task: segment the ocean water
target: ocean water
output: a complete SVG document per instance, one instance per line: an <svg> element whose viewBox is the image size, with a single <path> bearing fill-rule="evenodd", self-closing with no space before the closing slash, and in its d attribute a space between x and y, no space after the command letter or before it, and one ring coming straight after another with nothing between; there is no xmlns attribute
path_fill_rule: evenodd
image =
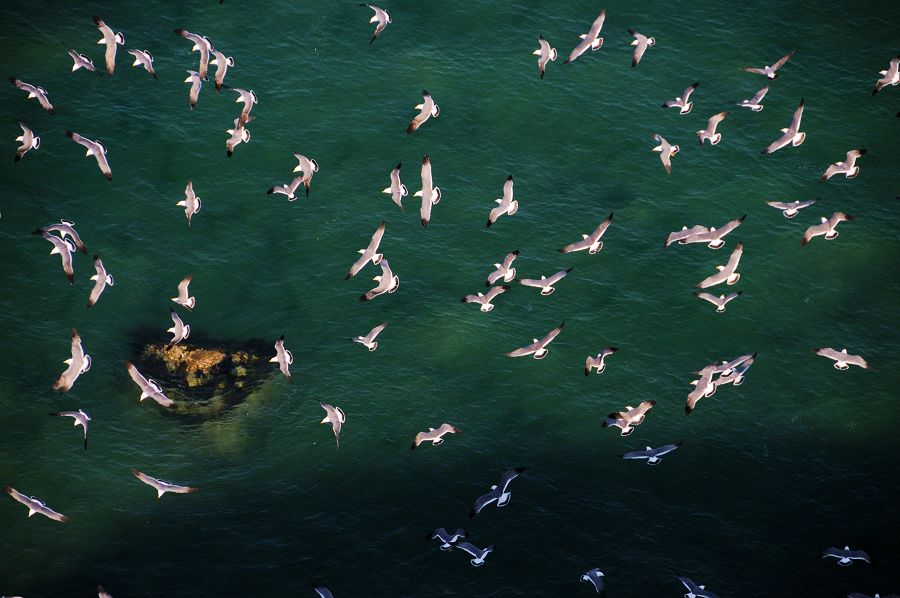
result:
<svg viewBox="0 0 900 598"><path fill-rule="evenodd" d="M590 596L579 576L595 566L605 571L609 597L680 596L680 573L724 597L819 596L900 592L898 345L899 88L870 91L897 48L900 8L883 2L760 2L741 4L642 2L385 1L394 21L372 45L368 11L351 1L185 2L5 2L0 9L1 73L44 86L57 111L52 117L10 84L0 94L7 159L0 160L0 343L4 355L0 378L0 482L41 498L72 521L62 526L0 497L0 594L34 597L90 596L101 583L115 596L308 596L315 581L341 596ZM137 356L142 330L165 331L178 281L191 272L197 308L182 315L197 340L285 339L294 356L293 385L277 373L243 405L212 421L184 423L139 397L122 363ZM240 111L234 93L206 83L192 112L183 78L198 62L174 27L203 33L236 62L225 82L256 91L250 142L225 158L226 131ZM75 255L75 285L69 287L48 244L30 232L62 218L70 220L117 281L91 310L84 308L94 271L88 256ZM459 299L482 288L493 263L515 248L519 275L533 277L575 267L549 298L517 284L488 313ZM684 416L692 371L746 353L759 353L742 387L725 387ZM382 249L402 283L396 293L359 303L379 269L370 266L349 282L343 276L382 219L387 224ZM424 230L411 194L402 212L382 192L397 161L410 194L419 189L419 163L427 152L443 196ZM692 296L694 285L724 263L738 239L744 243L739 298L722 314ZM104 62L92 13L126 35L114 77L70 72L69 47ZM465 527L476 545L497 545L480 570L422 537L434 527ZM746 219L718 252L699 245L662 247L667 234L686 225L718 226L745 213ZM94 364L65 396L53 392L74 326ZM508 507L466 518L473 500L514 466L525 466ZM265 191L292 178L293 151L318 160L310 196L291 203ZM768 64L795 48L757 114L734 106L767 82L738 68ZM658 404L629 438L600 426L607 414L646 399ZM114 175L110 183L63 133L67 128L104 142ZM788 123L802 96L806 143L765 156L759 154ZM853 215L836 240L799 245L804 228L839 210ZM603 5L607 10L603 49L561 65ZM200 489L196 495L156 498L128 472L130 467ZM858 178L817 181L826 166L856 147L868 148ZM567 325L542 361L503 357L564 321ZM862 354L874 367L839 372L810 349L825 345ZM514 175L518 214L483 226L508 173ZM678 441L684 445L655 468L617 458L623 452ZM824 547L847 545L869 551L873 563L842 568L818 558ZM599 254L557 252L615 213ZM416 433L446 421L463 429L439 447L407 448ZM80 408L92 414L90 448L82 451L79 431L47 412ZM426 88L442 110L413 135L403 133ZM695 132L721 110L730 110L719 146L698 146ZM655 131L681 146L669 177L651 150ZM43 138L41 148L13 163L19 119ZM701 83L688 116L658 107L695 80ZM347 414L338 452L318 402L339 405ZM541 32L561 54L540 81L533 52ZM630 68L629 26L657 39L637 68ZM619 349L602 375L582 375L584 357L612 344ZM204 203L189 229L178 202L189 179ZM790 221L764 202L822 198ZM373 354L347 339L388 320ZM129 65L131 48L151 50L159 79Z"/></svg>

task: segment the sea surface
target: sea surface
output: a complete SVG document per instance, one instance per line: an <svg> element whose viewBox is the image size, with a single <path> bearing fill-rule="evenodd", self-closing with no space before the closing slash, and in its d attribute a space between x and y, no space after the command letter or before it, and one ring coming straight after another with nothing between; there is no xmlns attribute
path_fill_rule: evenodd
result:
<svg viewBox="0 0 900 598"><path fill-rule="evenodd" d="M50 2L9 0L0 6L0 74L44 86L57 112L53 117L9 83L0 89L0 349L0 482L42 499L72 520L66 526L37 515L0 494L0 593L28 598L93 596L99 583L117 597L311 596L314 581L341 597L590 596L580 574L601 567L610 597L680 597L680 573L725 598L816 597L900 592L900 406L898 402L900 169L900 87L870 96L879 73L898 52L900 5L886 2L665 2L384 0L394 22L371 44L370 11L348 0ZM248 400L216 420L186 423L144 400L124 369L147 329L164 341L178 281L190 273L197 307L180 313L197 341L284 340L294 356L292 384L277 372ZM201 33L235 60L225 83L256 91L250 142L225 158L226 131L240 112L235 93L206 83L192 112L184 77L199 61L175 27ZM90 253L98 253L115 280L92 309L85 307L94 272L89 255L76 254L73 287L34 229L62 219L74 221ZM515 283L488 314L459 298L482 289L493 264L516 248L518 276L536 277L575 267L550 297ZM723 388L684 416L692 374L712 362L759 353L742 386ZM738 240L745 244L738 285L743 294L721 315L691 292L727 258ZM381 248L401 282L398 292L360 303L380 269L371 265L349 282L343 276L382 220L387 224ZM113 77L71 71L70 47L104 64L93 13L125 35ZM747 214L718 252L701 245L662 247L667 234L686 225L718 226ZM442 552L423 536L435 527L466 528L476 546L497 545L480 570L460 551ZM52 391L76 327L94 364L65 395ZM295 151L318 161L310 195L292 203L265 190L291 180ZM528 467L512 484L510 505L467 519L470 506L508 468ZM757 114L734 106L767 83L739 67L768 65L795 49ZM442 196L424 230L418 217L419 164L427 152ZM606 415L647 399L658 403L630 437L600 427ZM838 210L852 215L836 240L799 245L805 228ZM608 11L601 50L561 64L604 5ZM64 133L67 128L104 143L114 175L111 183ZM787 124L803 97L805 144L759 155ZM503 356L565 321L565 328L542 361ZM557 249L589 232L614 212L601 252L562 254ZM130 474L129 468L201 489L198 494L156 496ZM518 214L484 225L508 174L514 175ZM856 179L817 179L852 148L867 148ZM684 444L655 467L618 458L624 452L679 441ZM813 347L849 348L873 365L840 372ZM818 557L829 545L867 550L873 561L844 568ZM462 429L439 446L408 449L415 434L446 421ZM411 136L404 133L426 88L442 110ZM410 193L403 212L382 193L397 162ZM83 408L92 416L88 451L70 421L47 413ZM14 164L19 119L41 136L42 146ZM654 131L681 147L668 176L652 148ZM608 345L619 348L602 375L583 376L583 360ZM689 116L659 107L694 81L700 81ZM541 33L561 54L540 81L534 51ZM723 109L722 144L699 146L695 132ZM338 451L319 402L340 406L347 415ZM788 221L764 202L817 198L821 201ZM630 27L657 39L637 68L631 68ZM190 227L178 205L189 179L203 202ZM160 79L130 65L132 48L151 50ZM389 321L373 353L347 339Z"/></svg>

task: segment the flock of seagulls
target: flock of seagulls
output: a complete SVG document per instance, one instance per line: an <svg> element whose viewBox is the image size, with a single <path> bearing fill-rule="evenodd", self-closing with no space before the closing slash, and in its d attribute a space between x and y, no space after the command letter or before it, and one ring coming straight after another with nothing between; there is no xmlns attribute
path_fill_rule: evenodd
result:
<svg viewBox="0 0 900 598"><path fill-rule="evenodd" d="M243 108L227 132L226 153L230 158L238 144L250 142L250 112L258 100L254 91L228 87L224 79L236 60L217 49L207 36L176 28L175 33L192 43L191 51L200 53L197 70L187 70L189 109L194 110L211 65L215 67L213 79L216 90L228 89L237 93ZM509 252L486 278L487 291L464 296L461 302L478 304L481 312L492 312L496 298L511 290L511 282L538 289L544 298L556 292L556 285L574 270L570 267L540 278L519 278L513 265L520 251ZM724 385L740 386L758 354L754 353L704 366L696 375L684 411L690 415L701 399L711 397ZM381 269L375 287L360 296L362 302L397 291L400 281L379 249L386 229L383 220L344 278L352 279L370 264ZM63 221L34 230L53 245L50 255L59 253L67 280L74 284L74 254L88 252L72 221ZM743 223L745 215L717 227L685 226L669 235L663 246L702 243L714 251L725 246L725 237ZM466 530L458 529L452 534L440 527L425 537L439 540L441 551L459 550L469 555L472 567L482 567L495 545L478 546L469 542ZM76 329L71 330L71 355L52 388L63 393L71 389L79 377L90 370L91 360ZM312 178L319 169L318 161L294 152L297 162L291 182L270 187L266 193L295 201L301 184L309 197ZM521 466L504 472L498 482L475 500L469 514L470 520L492 504L501 509L511 502L510 484L527 469ZM608 415L601 427L616 427L624 438L644 423L656 400L646 400ZM421 189L413 195L421 199L420 218L423 228L430 223L433 206L440 202L442 193L433 181L431 159L425 154L421 166ZM743 243L738 240L726 263L695 286L700 289L739 283ZM163 408L175 406L158 382L141 374L131 362L125 362L126 371L140 390L139 402L149 398ZM568 64L603 47L604 39L599 36L607 15L604 8L562 64ZM807 134L800 130L805 101L801 98L789 125L762 153L767 154L803 143ZM612 213L591 232L558 250L564 254L580 251L593 255L605 247L603 239L613 220ZM104 50L106 74L113 76L118 46L125 46L125 36L94 16ZM86 149L86 157L94 157L103 176L113 181L107 148L100 142L66 129L65 135ZM486 227L491 227L503 216L514 216L520 206L514 195L514 177L510 174L504 182L502 196L489 212ZM809 227L800 239L803 246L818 235L830 241L838 237L837 225L854 217L839 211ZM504 354L509 357L547 358L550 343L564 330L564 322L529 344ZM69 519L39 500L6 486L6 494L28 508L28 517L39 514L64 524ZM826 181L841 173L849 180L859 175L858 161L867 149L848 150L845 160L829 165L820 179ZM870 370L867 360L844 349L820 348L812 351L833 361L837 370L847 370L851 365ZM429 92L422 90L422 100L406 130L409 135L442 113ZM162 480L131 468L134 477L155 489L159 500L167 493L192 494L199 489ZM683 445L679 442L619 454L623 460L641 460L652 466ZM462 434L456 425L444 423L414 435L411 451L427 442L440 446L448 434ZM116 283L95 253L93 283L87 306L94 306L106 288ZM723 135L717 129L730 113L724 110L709 117L705 128L696 132L700 144L719 145ZM56 113L44 88L9 76L10 82L52 115ZM858 561L870 562L868 553L846 547L825 549L821 558L833 558L843 567ZM22 121L15 162L41 147L41 137ZM402 162L390 170L390 186L383 190L400 209L410 192L400 179ZM331 425L337 450L346 416L340 406L319 403L326 414L320 423ZM289 381L293 381L290 369L294 359L281 336L275 343L271 361ZM538 57L539 78L544 79L548 64L557 60L558 51L540 34L533 55ZM701 84L695 81L673 100L663 102L662 108L677 108L680 115L690 115L695 105L691 98ZM656 39L628 28L633 48L632 67L638 66L648 49L656 45ZM672 174L672 159L681 149L654 132L655 148L667 174ZM584 361L584 375L605 373L607 359L619 350L607 346ZM189 228L202 203L189 180L178 206L183 207ZM813 200L766 202L790 220L817 202ZM191 327L171 308L170 348L190 337ZM375 12L369 22L377 25L369 42L374 42L394 20L386 10L371 4L359 4ZM90 416L83 409L50 413L51 417L71 417L75 427L82 426L84 447L87 451ZM717 294L697 291L695 296L714 305L718 314L726 311L726 305L742 295L741 291ZM174 303L191 312L196 306L196 298L190 294L191 274L180 281ZM885 87L900 84L897 55L876 83L872 96ZM157 80L152 53L142 49L128 49L135 67L141 67ZM774 81L785 64L794 56L793 50L768 67L742 69ZM350 340L374 351L380 346L376 339L389 324L385 322ZM90 57L69 48L73 73L81 69L101 75ZM716 594L680 575L686 598L715 598ZM597 567L582 574L581 581L590 583L598 594L605 594L605 574ZM759 113L768 85L737 105ZM314 591L322 598L333 596L326 587L314 584ZM97 594L102 598L110 595L100 586ZM865 594L851 593L850 598L862 598Z"/></svg>

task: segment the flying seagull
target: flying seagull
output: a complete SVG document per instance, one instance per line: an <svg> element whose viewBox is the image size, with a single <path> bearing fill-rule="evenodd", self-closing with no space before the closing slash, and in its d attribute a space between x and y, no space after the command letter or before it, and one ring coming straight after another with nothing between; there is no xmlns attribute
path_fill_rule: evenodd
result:
<svg viewBox="0 0 900 598"><path fill-rule="evenodd" d="M42 88L42 87L26 83L14 77L8 77L8 80L17 88L28 93L27 99L36 98L43 108L53 116L55 113L54 109L47 96L47 91Z"/></svg>
<svg viewBox="0 0 900 598"><path fill-rule="evenodd" d="M489 218L486 226L489 227L501 216L505 214L512 216L518 211L518 201L513 199L513 176L509 174L503 187L503 197L495 200L498 206L492 209L489 214Z"/></svg>
<svg viewBox="0 0 900 598"><path fill-rule="evenodd" d="M592 369L596 369L598 374L602 374L606 368L605 359L619 350L615 347L606 347L599 352L596 357L590 356L587 357L585 362L584 369L585 376L589 375Z"/></svg>
<svg viewBox="0 0 900 598"><path fill-rule="evenodd" d="M81 340L77 330L73 328L71 334L71 357L63 362L69 365L53 385L53 389L62 392L67 392L73 385L79 376L89 370L91 366L91 357L84 353Z"/></svg>
<svg viewBox="0 0 900 598"><path fill-rule="evenodd" d="M169 347L173 346L183 340L187 339L190 334L190 325L185 325L176 312L170 307L170 315L174 325L166 331L173 334L173 338L168 344Z"/></svg>
<svg viewBox="0 0 900 598"><path fill-rule="evenodd" d="M362 344L364 346L370 351L375 351L378 347L379 343L374 340L384 329L388 324L386 321L370 330L365 336L357 336L351 337L351 341Z"/></svg>
<svg viewBox="0 0 900 598"><path fill-rule="evenodd" d="M506 255L502 263L497 263L493 264L496 270L487 276L486 286L490 286L502 278L504 282L511 282L516 276L516 269L510 266L519 254L519 250L515 250Z"/></svg>
<svg viewBox="0 0 900 598"><path fill-rule="evenodd" d="M845 160L834 163L829 166L823 174L820 180L826 181L837 174L844 174L846 179L855 178L859 173L859 167L855 165L858 158L867 153L867 149L855 149L847 152Z"/></svg>
<svg viewBox="0 0 900 598"><path fill-rule="evenodd" d="M72 417L74 421L74 427L83 426L84 445L84 449L87 450L88 438L88 422L92 420L87 413L81 409L77 411L68 411L48 413L52 416L67 417Z"/></svg>
<svg viewBox="0 0 900 598"><path fill-rule="evenodd" d="M603 423L601 427L619 427L621 432L621 436L626 436L630 435L635 427L643 423L647 412L656 404L655 400L641 402L637 407L627 406L625 411L615 412L611 413Z"/></svg>
<svg viewBox="0 0 900 598"><path fill-rule="evenodd" d="M737 292L732 292L727 295L723 294L718 296L704 292L695 292L694 294L701 299L709 302L716 306L716 313L722 313L726 311L726 304L739 296L743 293L739 291Z"/></svg>
<svg viewBox="0 0 900 598"><path fill-rule="evenodd" d="M484 507L496 502L497 506L502 508L508 504L511 498L511 492L507 490L510 482L523 473L527 469L524 467L517 467L502 474L501 478L498 484L492 485L489 491L476 499L469 515L470 519L474 518Z"/></svg>
<svg viewBox="0 0 900 598"><path fill-rule="evenodd" d="M684 598L717 598L719 597L715 594L706 590L704 585L698 585L688 578L682 576L678 576L679 581L687 588L688 592L684 594Z"/></svg>
<svg viewBox="0 0 900 598"><path fill-rule="evenodd" d="M480 312L489 312L493 310L494 306L492 302L497 296L509 290L511 287L504 285L499 285L489 289L486 293L477 292L475 295L470 294L463 297L461 301L464 303L476 303L480 304Z"/></svg>
<svg viewBox="0 0 900 598"><path fill-rule="evenodd" d="M185 199L178 202L176 205L184 207L185 214L190 228L192 216L201 210L201 201L200 197L196 195L193 189L192 182L190 179L184 191L185 195Z"/></svg>
<svg viewBox="0 0 900 598"><path fill-rule="evenodd" d="M897 86L900 82L900 54L891 59L887 70L878 71L883 77L876 81L876 85L872 92L873 96L884 87L888 85Z"/></svg>
<svg viewBox="0 0 900 598"><path fill-rule="evenodd" d="M717 145L721 140L722 134L716 132L718 124L727 117L730 113L726 111L715 114L708 119L708 120L706 129L697 131L700 144L703 145L706 140L709 140L711 145Z"/></svg>
<svg viewBox="0 0 900 598"><path fill-rule="evenodd" d="M742 355L730 361L722 361L718 364L711 365L714 374L720 374L724 376L730 375L738 366L752 360L756 357L756 353L752 354Z"/></svg>
<svg viewBox="0 0 900 598"><path fill-rule="evenodd" d="M192 275L188 275L178 284L178 296L171 299L174 303L181 305L191 311L196 305L196 300L194 296L189 296L189 286L192 280Z"/></svg>
<svg viewBox="0 0 900 598"><path fill-rule="evenodd" d="M661 456L672 452L681 446L681 442L664 445L654 448L646 446L645 450L633 451L626 453L620 456L626 460L646 460L648 465L656 465L661 462Z"/></svg>
<svg viewBox="0 0 900 598"><path fill-rule="evenodd" d="M448 423L444 423L436 429L429 427L428 431L417 433L411 446L411 450L416 449L421 443L430 441L434 447L444 443L443 436L449 433L461 433L460 429Z"/></svg>
<svg viewBox="0 0 900 598"><path fill-rule="evenodd" d="M844 566L850 566L854 560L862 560L867 563L871 563L869 556L867 553L861 550L850 550L849 546L845 546L842 550L835 547L828 547L822 554L822 558L836 558L839 565Z"/></svg>
<svg viewBox="0 0 900 598"><path fill-rule="evenodd" d="M408 196L408 189L400 180L400 170L403 163L398 163L390 173L390 177L391 185L383 190L383 193L390 194L393 201L395 203L402 209L402 198Z"/></svg>
<svg viewBox="0 0 900 598"><path fill-rule="evenodd" d="M332 592L327 588L323 586L316 584L312 584L314 590L319 597L320 598L334 598Z"/></svg>
<svg viewBox="0 0 900 598"><path fill-rule="evenodd" d="M871 369L869 365L861 356L848 353L846 348L839 351L832 348L817 348L812 351L819 355L835 361L833 368L840 370L847 370L851 364L867 369Z"/></svg>
<svg viewBox="0 0 900 598"><path fill-rule="evenodd" d="M598 567L585 572L581 577L579 581L591 583L594 587L595 591L602 596L605 597L604 580L604 575Z"/></svg>
<svg viewBox="0 0 900 598"><path fill-rule="evenodd" d="M519 282L523 285L542 289L541 290L541 295L546 296L552 294L556 290L554 286L552 286L568 275L574 268L569 268L565 270L557 272L548 277L542 275L540 279L519 279Z"/></svg>
<svg viewBox="0 0 900 598"><path fill-rule="evenodd" d="M770 154L790 144L796 147L800 145L805 141L806 133L799 131L801 121L804 108L804 99L802 98L793 116L789 127L781 129L783 135L766 147L761 153L765 155Z"/></svg>
<svg viewBox="0 0 900 598"><path fill-rule="evenodd" d="M421 222L423 227L427 226L430 221L432 206L440 202L441 196L441 188L433 186L432 171L429 155L425 154L422 162L421 173L422 189L414 194L415 197L421 197L421 205L420 212Z"/></svg>
<svg viewBox="0 0 900 598"><path fill-rule="evenodd" d="M680 244L703 243L707 243L708 248L713 249L719 249L725 245L724 237L741 225L746 217L746 214L738 218L730 221L718 228L712 227L706 232L702 232L695 235L690 235L680 241Z"/></svg>
<svg viewBox="0 0 900 598"><path fill-rule="evenodd" d="M725 282L729 285L733 285L739 281L741 276L736 270L740 261L743 251L743 244L739 242L729 258L728 262L723 267L722 265L716 266L718 272L706 278L695 286L699 288L707 288Z"/></svg>
<svg viewBox="0 0 900 598"><path fill-rule="evenodd" d="M98 598L113 598L113 596L104 589L102 585L98 585L97 590L98 594Z"/></svg>
<svg viewBox="0 0 900 598"><path fill-rule="evenodd" d="M675 100L666 101L666 102L662 104L662 108L671 108L676 107L680 109L680 114L685 115L691 112L694 104L688 100L699 85L698 81L685 88L681 96L676 97Z"/></svg>
<svg viewBox="0 0 900 598"><path fill-rule="evenodd" d="M747 67L742 68L743 71L763 75L770 79L774 79L778 77L777 70L779 69L794 55L795 51L792 50L790 53L781 58L772 65L761 68Z"/></svg>
<svg viewBox="0 0 900 598"><path fill-rule="evenodd" d="M39 136L35 136L33 131L26 125L20 121L18 123L22 130L22 134L14 139L21 142L22 144L17 150L14 162L17 162L30 150L39 148L41 140Z"/></svg>
<svg viewBox="0 0 900 598"><path fill-rule="evenodd" d="M352 265L345 277L345 280L352 278L370 261L375 265L379 265L383 258L383 254L378 252L379 246L384 234L385 228L385 223L383 220L372 236L367 247L358 251L362 255Z"/></svg>
<svg viewBox="0 0 900 598"><path fill-rule="evenodd" d="M72 254L76 249L74 244L68 240L51 234L45 230L37 229L34 234L41 234L42 237L52 243L54 246L49 255L60 254L63 269L68 281L72 284L74 283L74 275Z"/></svg>
<svg viewBox="0 0 900 598"><path fill-rule="evenodd" d="M94 254L93 261L96 273L89 278L95 282L88 298L87 307L92 307L97 301L107 285L114 286L114 279L112 275L108 274L98 254Z"/></svg>
<svg viewBox="0 0 900 598"><path fill-rule="evenodd" d="M470 564L474 567L479 567L484 565L486 556L494 550L495 546L493 544L481 549L466 541L458 541L452 546L467 553L473 557L470 561Z"/></svg>
<svg viewBox="0 0 900 598"><path fill-rule="evenodd" d="M319 165L316 160L308 158L305 156L300 154L294 153L294 157L298 160L298 165L294 168L292 172L301 172L303 177L303 183L305 187L306 195L309 198L310 185L313 174L319 170Z"/></svg>
<svg viewBox="0 0 900 598"><path fill-rule="evenodd" d="M538 56L538 62L540 78L544 79L545 69L549 61L554 61L558 58L558 53L556 49L551 47L549 43L545 39L543 35L539 35L539 48L535 50L532 54Z"/></svg>
<svg viewBox="0 0 900 598"><path fill-rule="evenodd" d="M226 57L223 53L213 48L210 50L214 57L210 62L211 65L217 66L214 78L215 87L217 91L221 91L228 68L235 65L234 59L230 56Z"/></svg>
<svg viewBox="0 0 900 598"><path fill-rule="evenodd" d="M90 58L80 53L73 49L68 49L68 54L73 60L72 73L82 68L88 71L97 73L103 75L99 73Z"/></svg>
<svg viewBox="0 0 900 598"><path fill-rule="evenodd" d="M124 45L125 41L124 35L120 32L116 33L97 16L93 16L93 20L102 34L102 38L96 43L106 46L105 53L105 58L106 68L109 75L113 75L115 67L115 61L117 45Z"/></svg>
<svg viewBox="0 0 900 598"><path fill-rule="evenodd" d="M737 105L741 107L748 108L755 112L763 111L764 106L760 103L770 89L766 86L761 89L750 99L741 100Z"/></svg>
<svg viewBox="0 0 900 598"><path fill-rule="evenodd" d="M873 596L869 596L869 595L856 592L852 592L847 595L847 598L883 598L877 593ZM900 595L894 594L884 596L884 598L900 598Z"/></svg>
<svg viewBox="0 0 900 598"><path fill-rule="evenodd" d="M284 335L282 334L275 344L276 355L268 361L272 363L278 363L280 371L292 382L292 378L289 367L293 362L293 357L292 353L284 348Z"/></svg>
<svg viewBox="0 0 900 598"><path fill-rule="evenodd" d="M461 538L468 538L468 533L463 529L457 529L455 533L451 534L444 528L437 528L425 536L427 540L438 539L442 542L440 549L444 551L448 551L451 550L453 544L457 542Z"/></svg>
<svg viewBox="0 0 900 598"><path fill-rule="evenodd" d="M67 130L65 133L70 139L86 148L85 157L94 156L103 175L110 181L112 181L112 174L107 157L107 149L101 142L89 139L71 131Z"/></svg>
<svg viewBox="0 0 900 598"><path fill-rule="evenodd" d="M841 212L834 212L831 217L827 219L822 216L820 224L811 226L805 232L801 241L801 246L805 246L813 238L817 236L824 236L825 240L834 240L839 234L836 228L840 222L851 221L855 218L848 214Z"/></svg>
<svg viewBox="0 0 900 598"><path fill-rule="evenodd" d="M550 351L545 347L555 339L565 325L563 321L559 326L548 332L546 336L539 340L535 338L531 344L504 354L509 357L519 357L533 355L533 359L543 359Z"/></svg>
<svg viewBox="0 0 900 598"><path fill-rule="evenodd" d="M142 67L156 79L158 78L157 74L154 69L153 66L154 59L151 53L147 50L128 50L127 52L134 57L133 67Z"/></svg>
<svg viewBox="0 0 900 598"><path fill-rule="evenodd" d="M573 49L569 56L564 62L565 65L575 60L583 54L590 48L593 52L603 46L604 40L599 35L605 20L606 12L604 7L592 24L588 33L579 35L582 41Z"/></svg>
<svg viewBox="0 0 900 598"><path fill-rule="evenodd" d="M716 384L713 380L716 370L716 366L706 366L701 370L699 379L691 382L696 386L688 395L684 414L689 415L694 410L697 403L701 398L708 398L715 394L716 390Z"/></svg>
<svg viewBox="0 0 900 598"><path fill-rule="evenodd" d="M744 380L745 374L755 361L755 357L752 357L733 367L727 374L723 373L716 380L716 387L728 384L732 384L738 386L742 384Z"/></svg>
<svg viewBox="0 0 900 598"><path fill-rule="evenodd" d="M573 243L567 245L561 248L559 252L566 253L570 253L587 249L589 254L593 255L602 249L604 243L600 240L613 220L613 211L609 216L602 222L598 226L590 235L586 234L582 234L582 239Z"/></svg>
<svg viewBox="0 0 900 598"><path fill-rule="evenodd" d="M191 70L187 70L188 76L183 82L192 84L189 91L189 105L191 110L193 110L198 100L203 81L206 79L196 71Z"/></svg>
<svg viewBox="0 0 900 598"><path fill-rule="evenodd" d="M235 147L241 143L248 143L251 137L250 131L245 126L246 121L239 118L234 119L233 128L224 131L230 136L226 143L226 154L228 158L233 155ZM291 183L291 196L300 182ZM302 183L305 177L298 177Z"/></svg>
<svg viewBox="0 0 900 598"><path fill-rule="evenodd" d="M634 55L633 53L632 67L636 67L639 63L648 47L655 45L656 41L654 37L648 37L629 28L628 33L636 38L629 44L635 46Z"/></svg>
<svg viewBox="0 0 900 598"><path fill-rule="evenodd" d="M14 500L28 507L28 518L37 513L59 522L66 523L70 520L67 517L51 509L42 501L34 497L29 497L6 485L5 490Z"/></svg>
<svg viewBox="0 0 900 598"><path fill-rule="evenodd" d="M207 80L208 65L210 60L209 56L212 50L212 44L206 36L198 35L182 29L175 29L174 32L178 35L193 42L192 51L198 51L200 54L200 59L198 77L203 80Z"/></svg>
<svg viewBox="0 0 900 598"><path fill-rule="evenodd" d="M133 381L137 384L141 391L139 402L147 398L151 398L163 407L172 407L176 404L163 393L161 386L153 379L144 377L131 362L126 361L126 368Z"/></svg>
<svg viewBox="0 0 900 598"><path fill-rule="evenodd" d="M231 89L239 94L239 96L235 101L235 103L244 103L240 117L239 116L240 121L245 123L250 120L249 114L253 106L258 103L257 96L253 90L246 90L239 88L229 88Z"/></svg>
<svg viewBox="0 0 900 598"><path fill-rule="evenodd" d="M767 205L777 209L781 210L784 216L789 219L795 217L799 212L799 210L815 204L818 200L818 198L812 200L787 202L766 201Z"/></svg>
<svg viewBox="0 0 900 598"><path fill-rule="evenodd" d="M373 277L373 280L377 282L377 286L359 297L359 301L367 301L385 293L394 293L399 286L399 276L394 275L391 269L387 259L382 259L379 264L382 270L382 274L378 276Z"/></svg>
<svg viewBox="0 0 900 598"><path fill-rule="evenodd" d="M59 233L60 237L64 239L68 237L71 239L77 249L86 255L87 253L86 247L74 227L74 222L62 220L59 223L46 226L35 230L33 234L40 234L44 232L55 232Z"/></svg>
<svg viewBox="0 0 900 598"><path fill-rule="evenodd" d="M369 4L360 4L360 6L367 7L373 10L374 14L368 23L377 23L374 33L369 43L375 42L375 40L388 24L393 23L390 14L386 11L376 6Z"/></svg>
<svg viewBox="0 0 900 598"><path fill-rule="evenodd" d="M422 90L423 102L413 107L420 111L413 119L407 128L405 133L409 134L415 131L431 117L437 118L440 113L440 107L433 101L432 97L427 90Z"/></svg>
<svg viewBox="0 0 900 598"><path fill-rule="evenodd" d="M141 472L134 468L131 469L132 474L144 483L154 488L157 492L159 500L166 493L185 494L196 493L200 489L192 487L177 485L170 482L152 477Z"/></svg>
<svg viewBox="0 0 900 598"><path fill-rule="evenodd" d="M709 233L710 229L701 225L696 225L689 229L684 225L680 231L676 231L669 234L665 243L664 244L664 248L676 242L681 245L688 244L690 239L700 234Z"/></svg>
<svg viewBox="0 0 900 598"><path fill-rule="evenodd" d="M345 415L341 408L320 402L320 406L325 410L326 415L320 423L323 424L330 423L335 436L337 449L339 449L339 439L342 426L346 419Z"/></svg>
<svg viewBox="0 0 900 598"><path fill-rule="evenodd" d="M668 175L671 174L671 158L677 154L680 150L680 146L670 144L667 140L655 132L651 137L660 144L653 148L652 151L659 152L661 161Z"/></svg>

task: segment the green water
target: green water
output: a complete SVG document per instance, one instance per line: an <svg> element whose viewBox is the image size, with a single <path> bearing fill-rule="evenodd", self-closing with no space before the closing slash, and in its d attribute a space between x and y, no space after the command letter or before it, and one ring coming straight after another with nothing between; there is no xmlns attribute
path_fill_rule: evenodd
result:
<svg viewBox="0 0 900 598"><path fill-rule="evenodd" d="M869 94L897 48L898 8L883 2L761 2L737 5L609 2L602 50L561 65L602 6L595 2L384 2L394 21L371 46L371 12L351 2L209 2L6 2L0 9L1 74L44 86L57 111L52 117L8 83L0 96L7 159L0 160L0 346L5 351L0 379L0 482L41 498L72 521L61 526L0 496L0 593L26 596L90 596L99 582L115 596L308 596L314 580L341 596L591 596L578 577L593 566L605 571L609 597L680 596L679 572L724 597L830 596L900 592L897 454L898 315L898 87ZM248 401L218 420L186 425L145 401L123 368L149 330L164 340L176 285L190 272L197 308L181 314L197 340L285 339L294 356L293 385L278 374ZM225 158L226 131L240 110L233 93L205 84L192 113L184 78L199 56L172 29L199 31L236 61L225 82L257 92L250 142ZM90 253L99 253L116 282L92 309L84 308L94 272L89 257L75 255L75 285L70 288L48 243L30 232L61 218L74 221ZM459 298L482 288L493 263L515 248L519 276L534 277L575 266L551 297L517 284L486 315ZM725 387L684 417L691 374L712 361L759 353L742 387ZM382 219L388 224L381 247L402 283L396 293L359 303L379 269L369 266L350 282L343 276ZM722 315L690 293L743 240L741 296ZM71 71L68 46L103 62L92 13L126 35L113 78ZM661 249L667 234L686 225L718 226L743 214L748 217L719 252L697 245ZM475 545L497 545L481 569L421 538L434 527L467 528ZM472 501L513 466L527 466L508 507L466 519ZM50 390L68 355L70 328L77 327L94 364L65 396ZM292 203L264 191L291 179L295 151L319 162L310 195ZM796 48L757 114L734 106L766 83L738 67L767 65ZM628 439L600 426L606 414L651 398L658 404ZM419 162L428 152L442 197L424 231L418 217ZM799 246L804 228L839 209L854 216L835 241ZM805 97L804 145L760 156ZM542 362L502 356L563 322L567 325ZM816 180L828 165L858 146L868 148L857 179ZM130 467L201 490L158 500L128 472ZM839 372L810 348L844 347L867 358L874 369ZM614 211L599 254L557 252ZM621 452L680 440L685 444L656 467L620 460ZM68 128L105 143L114 182L63 133ZM486 216L511 173L520 210L485 230ZM822 548L847 545L869 551L873 563L842 568L818 558ZM415 433L446 421L463 429L440 446L408 451ZM730 110L720 146L698 146L694 132L720 110ZM410 193L403 213L382 192L392 167L399 161ZM69 422L45 414L82 407L93 417L88 451ZM426 88L442 110L413 135L403 133ZM651 149L654 131L681 146L669 177ZM638 68L630 68L629 26L657 38ZM14 164L18 119L32 127L43 145ZM609 345L619 347L604 374L583 377L583 358ZM693 81L701 82L688 116L658 107ZM533 52L541 32L560 53L540 82ZM338 453L319 401L340 406L347 414ZM178 202L189 179L204 204L189 228ZM764 203L822 197L791 221ZM373 354L347 339L388 320ZM131 66L130 48L151 50L159 79Z"/></svg>

